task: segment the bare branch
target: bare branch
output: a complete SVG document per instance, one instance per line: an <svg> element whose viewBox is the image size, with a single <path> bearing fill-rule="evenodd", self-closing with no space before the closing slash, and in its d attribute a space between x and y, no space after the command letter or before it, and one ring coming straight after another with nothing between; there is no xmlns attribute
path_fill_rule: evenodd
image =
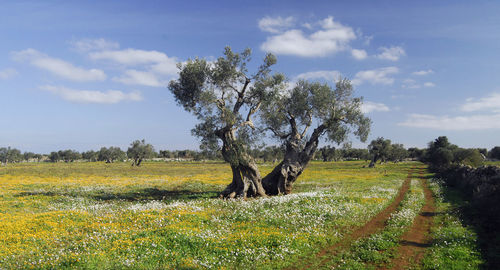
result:
<svg viewBox="0 0 500 270"><path fill-rule="evenodd" d="M289 121L291 129L291 135L295 137L300 136L299 132L298 134L297 124L294 115L289 112L286 113L289 115Z"/></svg>
<svg viewBox="0 0 500 270"><path fill-rule="evenodd" d="M307 142L304 148L303 153L305 153L308 155L315 151L318 145L319 141L319 139L324 132L326 131L327 127L325 124L322 124L315 128L310 138Z"/></svg>
<svg viewBox="0 0 500 270"><path fill-rule="evenodd" d="M246 78L245 83L240 92L238 92L238 97L233 109L233 113L238 113L238 112L244 103L244 95L247 88L247 87L251 81L249 80L251 79Z"/></svg>
<svg viewBox="0 0 500 270"><path fill-rule="evenodd" d="M251 116L258 110L261 105L261 102L258 102L257 104L252 107L249 111L247 115L246 121L241 124L240 126L242 127L246 125L250 126L251 128L255 130L255 127L252 120L251 121Z"/></svg>
<svg viewBox="0 0 500 270"><path fill-rule="evenodd" d="M309 118L307 123L302 133L301 134L302 139L305 135L308 129L312 124L312 115L310 111L308 111L307 114L308 118Z"/></svg>
<svg viewBox="0 0 500 270"><path fill-rule="evenodd" d="M234 86L228 83L226 86L227 87L231 89L237 93L239 96L240 93Z"/></svg>
<svg viewBox="0 0 500 270"><path fill-rule="evenodd" d="M285 134L282 133L278 131L271 127L268 127L263 130L269 130L277 137L281 139L285 139L292 135L291 133Z"/></svg>

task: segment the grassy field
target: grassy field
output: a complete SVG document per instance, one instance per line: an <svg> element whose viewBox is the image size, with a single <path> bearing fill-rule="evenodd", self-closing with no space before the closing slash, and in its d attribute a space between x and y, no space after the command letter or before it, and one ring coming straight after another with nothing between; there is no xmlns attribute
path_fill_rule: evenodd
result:
<svg viewBox="0 0 500 270"><path fill-rule="evenodd" d="M214 197L230 182L230 167L223 163L176 163L150 162L138 168L126 163L107 164L101 163L14 164L0 168L0 269L23 268L49 269L58 268L83 268L108 269L125 268L144 269L251 268L262 269L283 268L316 254L323 246L336 243L353 228L363 224L391 202L412 166L424 166L418 163L384 164L374 169L364 168L365 162L313 162L299 179L292 195L261 199L237 200L221 200ZM264 174L272 169L271 164L261 164L260 168ZM361 241L358 245L372 245Z"/></svg>
<svg viewBox="0 0 500 270"><path fill-rule="evenodd" d="M478 237L475 231L464 223L460 218L461 214L458 209L463 206L464 202L457 191L449 189L443 188L443 185L439 179L431 179L430 186L434 194L438 213L434 220L435 226L433 227L432 234L433 241L429 251L423 260L422 266L416 269L480 269L484 262L479 251L478 241Z"/></svg>
<svg viewBox="0 0 500 270"><path fill-rule="evenodd" d="M484 163L486 164L484 165L490 165L500 167L500 161L488 161Z"/></svg>

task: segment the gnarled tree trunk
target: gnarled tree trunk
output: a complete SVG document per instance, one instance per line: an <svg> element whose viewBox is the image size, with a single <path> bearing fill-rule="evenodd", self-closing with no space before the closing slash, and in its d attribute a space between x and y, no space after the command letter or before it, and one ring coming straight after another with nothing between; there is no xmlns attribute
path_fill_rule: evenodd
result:
<svg viewBox="0 0 500 270"><path fill-rule="evenodd" d="M266 193L262 185L262 179L257 166L254 161L246 152L243 146L235 139L234 133L231 129L227 129L218 133L218 137L223 141L222 154L224 160L230 164L233 176L232 181L220 195L223 198L231 198L240 197L244 198L249 197L266 196Z"/></svg>
<svg viewBox="0 0 500 270"><path fill-rule="evenodd" d="M371 168L375 167L375 165L377 161L379 158L378 154L374 154L374 156L369 165L369 168Z"/></svg>
<svg viewBox="0 0 500 270"><path fill-rule="evenodd" d="M285 156L282 162L275 167L272 172L267 175L262 181L262 183L268 195L290 194L293 188L293 184L305 169L308 163L313 157L317 149L319 142L319 138L325 129L326 128L322 125L315 129L309 140L304 146L301 140L301 136L297 134L291 139L287 141Z"/></svg>

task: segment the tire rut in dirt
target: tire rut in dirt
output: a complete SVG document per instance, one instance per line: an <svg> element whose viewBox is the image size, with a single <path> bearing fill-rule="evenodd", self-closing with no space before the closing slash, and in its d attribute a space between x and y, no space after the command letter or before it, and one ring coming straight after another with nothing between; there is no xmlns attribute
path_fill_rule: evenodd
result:
<svg viewBox="0 0 500 270"><path fill-rule="evenodd" d="M335 256L341 251L347 249L355 241L361 238L363 238L375 233L383 229L391 214L395 212L409 189L413 172L415 168L411 168L408 173L407 177L399 190L397 195L392 203L376 215L364 225L356 229L351 233L347 235L338 243L332 246L322 249L316 256L316 261L320 261L319 264L311 263L300 269L316 269L328 262L330 258ZM291 267L287 269L299 269L298 267Z"/></svg>
<svg viewBox="0 0 500 270"><path fill-rule="evenodd" d="M423 169L419 173L419 178L423 186L425 199L425 203L420 212L415 219L411 227L402 237L396 254L396 258L389 264L386 267L378 268L382 270L391 269L405 269L413 265L418 265L423 257L425 252L431 245L430 231L432 226L433 216L436 215L434 198L431 191L428 186L426 180L423 176Z"/></svg>

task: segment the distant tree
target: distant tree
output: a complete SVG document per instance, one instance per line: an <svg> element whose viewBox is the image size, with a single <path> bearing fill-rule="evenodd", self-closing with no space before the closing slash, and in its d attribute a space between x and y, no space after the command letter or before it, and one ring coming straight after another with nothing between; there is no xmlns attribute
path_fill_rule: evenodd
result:
<svg viewBox="0 0 500 270"><path fill-rule="evenodd" d="M334 147L328 146L324 146L324 147L319 149L323 162L326 162L331 161L335 159L336 152L336 148Z"/></svg>
<svg viewBox="0 0 500 270"><path fill-rule="evenodd" d="M74 150L71 150L67 149L69 150L64 150L58 151L58 153L60 160L62 160L67 163L70 162L72 162L76 160L81 159L81 154L78 152Z"/></svg>
<svg viewBox="0 0 500 270"><path fill-rule="evenodd" d="M127 156L133 160L132 166L140 166L141 162L145 159L150 158L154 156L154 149L152 145L150 144L146 144L145 140L143 139L144 140L139 140L133 141L127 151Z"/></svg>
<svg viewBox="0 0 500 270"><path fill-rule="evenodd" d="M53 151L53 153L52 151L49 155L49 160L52 162L57 162L61 160L61 158L58 152Z"/></svg>
<svg viewBox="0 0 500 270"><path fill-rule="evenodd" d="M160 150L159 153L159 157L164 158L173 158L174 156L174 155L171 151L167 150Z"/></svg>
<svg viewBox="0 0 500 270"><path fill-rule="evenodd" d="M33 158L36 159L37 162L39 162L43 159L41 158L44 158L44 155L40 154L35 154Z"/></svg>
<svg viewBox="0 0 500 270"><path fill-rule="evenodd" d="M261 151L260 156L260 158L262 158L264 162L275 162L278 160L283 158L283 150L281 146L267 146Z"/></svg>
<svg viewBox="0 0 500 270"><path fill-rule="evenodd" d="M368 150L366 149L352 148L352 147L351 143L344 143L341 149L337 149L335 155L335 160L341 159L348 160L367 160L371 159L371 157Z"/></svg>
<svg viewBox="0 0 500 270"><path fill-rule="evenodd" d="M408 157L413 159L422 160L425 154L425 149L419 149L415 147L411 147L413 148L408 148Z"/></svg>
<svg viewBox="0 0 500 270"><path fill-rule="evenodd" d="M440 170L444 169L448 167L453 163L454 159L454 151L459 148L455 145L451 144L446 136L440 136L435 140L430 142L426 153L425 161L430 163L431 169L436 170Z"/></svg>
<svg viewBox="0 0 500 270"><path fill-rule="evenodd" d="M468 149L458 148L453 151L453 162L457 164L466 165L476 167L480 166L484 164L484 159L478 149Z"/></svg>
<svg viewBox="0 0 500 270"><path fill-rule="evenodd" d="M82 159L86 160L90 162L94 162L98 160L99 154L99 152L91 150L84 152L82 152Z"/></svg>
<svg viewBox="0 0 500 270"><path fill-rule="evenodd" d="M395 162L399 162L404 160L404 159L408 157L408 152L404 146L403 144L392 144L388 155L388 160Z"/></svg>
<svg viewBox="0 0 500 270"><path fill-rule="evenodd" d="M489 158L500 160L500 146L496 146L494 147L490 150L488 154Z"/></svg>
<svg viewBox="0 0 500 270"><path fill-rule="evenodd" d="M123 151L118 147L113 147L105 148L107 147L102 147L98 153L98 160L100 161L104 161L107 163L112 163L117 160L122 160L126 159L126 153Z"/></svg>
<svg viewBox="0 0 500 270"><path fill-rule="evenodd" d="M32 152L24 152L23 154L23 158L25 161L29 161L33 159L35 159L36 154Z"/></svg>
<svg viewBox="0 0 500 270"><path fill-rule="evenodd" d="M348 153L349 158L359 160L370 160L370 155L368 149L366 149L352 148Z"/></svg>
<svg viewBox="0 0 500 270"><path fill-rule="evenodd" d="M389 139L385 139L382 137L378 137L378 138L374 140L368 145L368 149L371 156L372 156L372 160L369 166L370 167L375 167L376 162L379 160L385 162L388 158L390 154L391 148L391 142Z"/></svg>
<svg viewBox="0 0 500 270"><path fill-rule="evenodd" d="M4 147L0 148L0 162L6 165L9 163L13 163L21 161L23 158L23 157L19 149L8 147Z"/></svg>

